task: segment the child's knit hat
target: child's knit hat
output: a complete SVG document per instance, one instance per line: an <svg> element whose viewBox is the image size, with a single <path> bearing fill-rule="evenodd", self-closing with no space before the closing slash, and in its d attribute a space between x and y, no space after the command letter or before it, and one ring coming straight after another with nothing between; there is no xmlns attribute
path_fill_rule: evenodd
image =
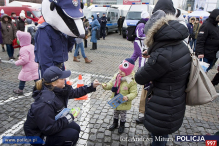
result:
<svg viewBox="0 0 219 146"><path fill-rule="evenodd" d="M130 75L132 72L134 68L135 63L134 63L133 59L129 58L127 58L124 60L123 61L119 66L119 69L124 72L126 76Z"/></svg>

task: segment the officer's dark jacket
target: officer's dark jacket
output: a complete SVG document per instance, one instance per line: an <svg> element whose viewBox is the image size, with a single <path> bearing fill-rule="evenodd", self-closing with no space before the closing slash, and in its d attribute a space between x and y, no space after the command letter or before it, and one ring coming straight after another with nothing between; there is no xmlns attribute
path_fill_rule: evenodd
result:
<svg viewBox="0 0 219 146"><path fill-rule="evenodd" d="M187 44L183 40L188 37L189 33L187 27L176 20L175 16L170 16L168 15L156 21L146 34L146 45L149 46L148 52L150 57L143 67L139 69L135 75L135 79L137 83L142 85L146 84L151 81L152 81L154 87L153 87L150 99L146 102L145 113L145 119L144 124L147 130L155 134L162 135L174 133L176 131L181 127L183 120L186 106L185 101L186 94L185 91L187 85L191 64L191 59L189 50Z"/></svg>
<svg viewBox="0 0 219 146"><path fill-rule="evenodd" d="M219 16L219 8L218 10L214 10L210 15L208 19L204 22L200 28L199 33L197 39L197 41L195 51L197 55L204 54L204 57L208 59L214 59L216 58L216 54L219 49L219 30L218 23L215 18Z"/></svg>
<svg viewBox="0 0 219 146"><path fill-rule="evenodd" d="M68 117L63 117L57 120L55 120L55 116L65 108L67 108L68 100L69 99L78 98L96 90L96 88L93 88L93 84L92 83L89 87L85 85L85 86L75 89L68 85L66 85L66 87L62 89L56 87L51 91L48 86L44 86L44 89L40 91L34 89L32 97L36 100L31 105L31 107L29 111L28 111L26 123L25 121L24 126L25 135L28 136L40 136L44 135L45 136L52 135L61 131L75 118L70 114L72 119L70 121L66 118Z"/></svg>
<svg viewBox="0 0 219 146"><path fill-rule="evenodd" d="M34 51L35 55L35 62L39 63L39 64L41 67L41 73L43 76L44 71L51 66L55 66L57 64L62 63L68 60L68 51L70 51L73 47L74 42L75 42L74 38L66 35L56 30L51 26L48 23L44 22L39 26L35 36L35 47Z"/></svg>
<svg viewBox="0 0 219 146"><path fill-rule="evenodd" d="M101 27L105 27L107 22L107 20L106 16L102 16L101 19Z"/></svg>

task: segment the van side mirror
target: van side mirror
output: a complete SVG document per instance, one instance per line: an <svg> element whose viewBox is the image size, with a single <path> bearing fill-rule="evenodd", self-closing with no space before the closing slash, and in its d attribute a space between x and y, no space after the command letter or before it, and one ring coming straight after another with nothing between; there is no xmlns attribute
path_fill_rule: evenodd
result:
<svg viewBox="0 0 219 146"><path fill-rule="evenodd" d="M33 18L35 17L31 14L31 16L29 17Z"/></svg>
<svg viewBox="0 0 219 146"><path fill-rule="evenodd" d="M107 21L110 21L110 17L107 17Z"/></svg>

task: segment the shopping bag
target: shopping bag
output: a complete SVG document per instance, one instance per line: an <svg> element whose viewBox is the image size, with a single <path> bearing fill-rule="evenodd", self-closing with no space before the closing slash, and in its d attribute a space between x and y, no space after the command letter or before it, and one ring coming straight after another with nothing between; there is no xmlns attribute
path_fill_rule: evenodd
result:
<svg viewBox="0 0 219 146"><path fill-rule="evenodd" d="M144 114L145 112L145 106L147 94L147 90L144 89L144 86L143 86L141 94L140 102L139 107L139 112Z"/></svg>
<svg viewBox="0 0 219 146"><path fill-rule="evenodd" d="M203 57L200 62L199 60L199 62L204 71L205 73L207 69L207 68L211 65L203 61Z"/></svg>
<svg viewBox="0 0 219 146"><path fill-rule="evenodd" d="M17 38L15 38L12 43L13 48L15 49L16 48L20 48L20 46L17 42Z"/></svg>

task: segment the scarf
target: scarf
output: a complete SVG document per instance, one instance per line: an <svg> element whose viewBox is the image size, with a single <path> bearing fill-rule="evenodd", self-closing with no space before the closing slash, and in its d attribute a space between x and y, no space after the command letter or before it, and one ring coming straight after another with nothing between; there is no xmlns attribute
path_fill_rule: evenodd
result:
<svg viewBox="0 0 219 146"><path fill-rule="evenodd" d="M120 74L117 74L116 78L115 83L111 90L113 91L111 92L115 92L115 96L119 93L121 81L121 77L122 78Z"/></svg>

